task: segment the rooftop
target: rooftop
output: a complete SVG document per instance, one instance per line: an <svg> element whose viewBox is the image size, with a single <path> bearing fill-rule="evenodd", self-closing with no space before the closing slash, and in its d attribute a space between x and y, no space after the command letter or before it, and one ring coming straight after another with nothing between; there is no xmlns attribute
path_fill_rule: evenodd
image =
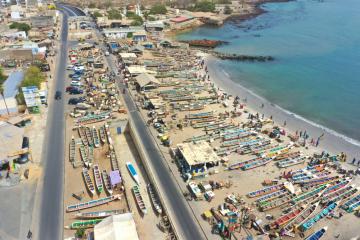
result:
<svg viewBox="0 0 360 240"><path fill-rule="evenodd" d="M22 142L24 133L24 129L20 128L5 122L0 122L0 147L1 145L0 152L0 160L4 160L4 159L8 158L8 155L13 153L22 149Z"/></svg>
<svg viewBox="0 0 360 240"><path fill-rule="evenodd" d="M210 143L204 142L199 142L195 144L191 143L182 143L177 145L178 149L181 153L188 164L190 166L201 164L218 162L220 160L217 155L209 144Z"/></svg>

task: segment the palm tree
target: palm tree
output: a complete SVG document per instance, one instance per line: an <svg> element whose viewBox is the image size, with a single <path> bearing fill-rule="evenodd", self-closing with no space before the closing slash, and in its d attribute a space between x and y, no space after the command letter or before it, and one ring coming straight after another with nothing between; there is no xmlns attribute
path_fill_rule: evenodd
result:
<svg viewBox="0 0 360 240"><path fill-rule="evenodd" d="M3 84L0 84L0 95L2 96L7 112L7 114L10 115L9 112L6 102L4 94L4 89Z"/></svg>

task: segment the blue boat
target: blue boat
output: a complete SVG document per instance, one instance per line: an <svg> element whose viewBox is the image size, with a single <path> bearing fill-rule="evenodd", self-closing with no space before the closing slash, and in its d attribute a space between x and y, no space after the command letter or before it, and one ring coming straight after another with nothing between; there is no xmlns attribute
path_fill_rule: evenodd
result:
<svg viewBox="0 0 360 240"><path fill-rule="evenodd" d="M326 232L328 227L326 226L324 227L318 231L312 234L306 238L304 239L307 240L318 240L324 236Z"/></svg>
<svg viewBox="0 0 360 240"><path fill-rule="evenodd" d="M138 175L133 165L131 164L133 163L127 162L126 165L130 174L134 180L138 185L140 184L140 180Z"/></svg>

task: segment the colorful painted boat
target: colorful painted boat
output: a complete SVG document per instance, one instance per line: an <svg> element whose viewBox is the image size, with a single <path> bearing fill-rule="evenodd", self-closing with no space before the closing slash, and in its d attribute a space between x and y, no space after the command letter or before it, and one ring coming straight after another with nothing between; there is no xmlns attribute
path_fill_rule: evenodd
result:
<svg viewBox="0 0 360 240"><path fill-rule="evenodd" d="M88 148L87 146L88 151L88 155L87 153L88 159L88 163L87 167L91 167L93 163L94 159L94 148L93 146L89 146Z"/></svg>
<svg viewBox="0 0 360 240"><path fill-rule="evenodd" d="M262 196L279 190L283 188L284 186L284 184L279 184L277 185L266 187L262 189L251 192L246 195L250 198Z"/></svg>
<svg viewBox="0 0 360 240"><path fill-rule="evenodd" d="M323 219L327 216L336 208L338 204L335 202L331 202L327 207L323 209L317 214L313 217L306 221L306 222L299 226L299 230L304 232L311 228L318 222L322 219Z"/></svg>
<svg viewBox="0 0 360 240"><path fill-rule="evenodd" d="M108 203L112 201L119 200L121 199L121 195L113 195L111 196L95 200L87 201L89 202L84 202L72 205L67 206L66 208L66 212L71 212L89 208L101 205Z"/></svg>
<svg viewBox="0 0 360 240"><path fill-rule="evenodd" d="M92 137L94 144L94 145L96 148L100 147L100 138L98 134L98 132L95 127L96 126L93 126L92 131Z"/></svg>
<svg viewBox="0 0 360 240"><path fill-rule="evenodd" d="M256 203L261 203L265 201L269 201L273 199L281 197L287 194L288 192L288 191L284 189L280 189L282 190L277 191L264 195L254 201L258 202Z"/></svg>
<svg viewBox="0 0 360 240"><path fill-rule="evenodd" d="M274 161L284 160L285 159L289 159L296 158L300 156L300 152L298 151L296 152L290 152L289 154L289 152L277 155L274 159Z"/></svg>
<svg viewBox="0 0 360 240"><path fill-rule="evenodd" d="M152 202L153 206L158 214L162 214L162 209L161 204L157 195L155 191L155 190L151 184L147 184L149 185L147 187L151 202Z"/></svg>
<svg viewBox="0 0 360 240"><path fill-rule="evenodd" d="M85 127L79 127L78 130L78 132L83 144L86 146L90 145L89 144L88 140L87 139L85 131Z"/></svg>
<svg viewBox="0 0 360 240"><path fill-rule="evenodd" d="M102 171L102 178L105 188L106 192L107 191L111 196L113 192L111 185L109 177L105 169L103 170Z"/></svg>
<svg viewBox="0 0 360 240"><path fill-rule="evenodd" d="M260 210L264 212L284 205L291 202L294 196L294 195L289 193L279 198L274 199L269 201L265 201L260 204L259 205Z"/></svg>
<svg viewBox="0 0 360 240"><path fill-rule="evenodd" d="M138 175L134 167L131 162L127 162L126 165L130 174L134 180L138 185L140 184L140 180Z"/></svg>
<svg viewBox="0 0 360 240"><path fill-rule="evenodd" d="M325 227L324 227L321 229L317 231L309 236L304 239L306 240L318 240L322 238L325 234L328 228L326 225Z"/></svg>
<svg viewBox="0 0 360 240"><path fill-rule="evenodd" d="M288 233L292 232L296 228L304 223L316 210L319 204L317 201L315 204L312 204L306 208L298 215L292 220L285 225L283 227L281 232Z"/></svg>
<svg viewBox="0 0 360 240"><path fill-rule="evenodd" d="M349 212L351 212L356 208L359 206L360 206L360 194L359 194L354 197L353 197L343 204L342 203L341 208Z"/></svg>
<svg viewBox="0 0 360 240"><path fill-rule="evenodd" d="M94 226L102 221L102 219L93 219L89 220L81 221L76 221L72 223L71 222L70 229L90 228L93 228Z"/></svg>
<svg viewBox="0 0 360 240"><path fill-rule="evenodd" d="M113 171L119 170L119 166L115 150L111 149L109 153L110 157L111 165Z"/></svg>
<svg viewBox="0 0 360 240"><path fill-rule="evenodd" d="M71 163L75 162L76 152L76 145L75 140L76 139L72 138L69 146L69 159Z"/></svg>
<svg viewBox="0 0 360 240"><path fill-rule="evenodd" d="M89 146L94 146L93 138L92 136L92 132L90 128L91 127L85 127L85 132L87 140L89 144Z"/></svg>
<svg viewBox="0 0 360 240"><path fill-rule="evenodd" d="M333 182L339 179L339 176L334 176L330 177L326 177L317 179L315 179L307 181L297 181L294 183L297 183L303 186L314 186L327 183Z"/></svg>
<svg viewBox="0 0 360 240"><path fill-rule="evenodd" d="M75 215L77 218L84 219L92 219L101 218L105 218L109 216L125 213L127 211L124 209L120 210L112 210L104 211L86 212L78 213Z"/></svg>
<svg viewBox="0 0 360 240"><path fill-rule="evenodd" d="M296 157L298 158L288 159L280 160L277 164L279 168L284 168L300 164L304 163L306 159L306 157Z"/></svg>
<svg viewBox="0 0 360 240"><path fill-rule="evenodd" d="M103 126L102 125L99 129L99 133L101 142L104 144L106 143L106 138L105 127Z"/></svg>
<svg viewBox="0 0 360 240"><path fill-rule="evenodd" d="M91 194L92 195L96 194L95 193L95 188L90 176L90 175L87 169L85 168L84 167L82 173L85 184L88 190Z"/></svg>
<svg viewBox="0 0 360 240"><path fill-rule="evenodd" d="M247 164L258 161L259 160L263 158L260 157L256 157L258 158L254 158L246 161L240 162L235 163L229 166L228 169L229 170L234 170L239 169L246 165Z"/></svg>
<svg viewBox="0 0 360 240"><path fill-rule="evenodd" d="M329 185L320 185L320 186L314 189L312 189L297 196L293 198L291 202L295 204L298 202L306 200L312 197L320 194L320 195L325 191L328 186Z"/></svg>
<svg viewBox="0 0 360 240"><path fill-rule="evenodd" d="M274 221L270 224L269 223L270 229L277 229L281 227L283 225L287 223L297 217L304 209L304 207L299 207L301 208L296 208L292 211L280 217Z"/></svg>
<svg viewBox="0 0 360 240"><path fill-rule="evenodd" d="M263 166L267 164L272 161L272 158L262 158L257 161L246 164L242 167L240 168L245 171L248 170L253 169L258 167Z"/></svg>
<svg viewBox="0 0 360 240"><path fill-rule="evenodd" d="M100 174L100 170L98 164L96 164L93 166L93 170L95 182L96 187L99 193L100 193L103 191L104 185L103 187L103 182Z"/></svg>
<svg viewBox="0 0 360 240"><path fill-rule="evenodd" d="M79 149L81 158L84 163L84 165L88 167L89 165L89 161L88 156L87 149L84 145L80 145Z"/></svg>
<svg viewBox="0 0 360 240"><path fill-rule="evenodd" d="M321 203L326 205L327 204L331 202L337 202L343 200L341 199L346 199L350 197L355 194L358 190L357 188L354 188L354 185L352 185L344 188L340 189L337 191L327 195L328 196L324 196L321 200Z"/></svg>
<svg viewBox="0 0 360 240"><path fill-rule="evenodd" d="M327 189L326 190L323 194L322 196L323 198L342 189L348 185L351 181L352 180L343 180L345 181L340 181L340 182L331 186Z"/></svg>
<svg viewBox="0 0 360 240"><path fill-rule="evenodd" d="M145 205L145 203L141 195L140 190L138 185L134 185L132 189L137 205L143 214L146 214L147 213L147 209Z"/></svg>

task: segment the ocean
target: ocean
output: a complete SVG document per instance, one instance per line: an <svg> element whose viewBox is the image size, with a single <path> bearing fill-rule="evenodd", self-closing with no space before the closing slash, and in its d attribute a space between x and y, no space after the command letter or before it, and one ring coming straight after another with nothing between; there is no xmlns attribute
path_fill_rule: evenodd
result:
<svg viewBox="0 0 360 240"><path fill-rule="evenodd" d="M212 27L204 26L189 32L179 35L177 39L212 39L228 41L229 44L218 47L217 51L232 53L254 55L269 55L274 57L276 61L263 63L227 61L216 61L216 68L229 76L231 80L245 87L260 96L288 111L353 139L360 140L360 33L360 0L298 0L282 3L268 3L261 6L267 13L246 21L228 21L221 27Z"/></svg>

